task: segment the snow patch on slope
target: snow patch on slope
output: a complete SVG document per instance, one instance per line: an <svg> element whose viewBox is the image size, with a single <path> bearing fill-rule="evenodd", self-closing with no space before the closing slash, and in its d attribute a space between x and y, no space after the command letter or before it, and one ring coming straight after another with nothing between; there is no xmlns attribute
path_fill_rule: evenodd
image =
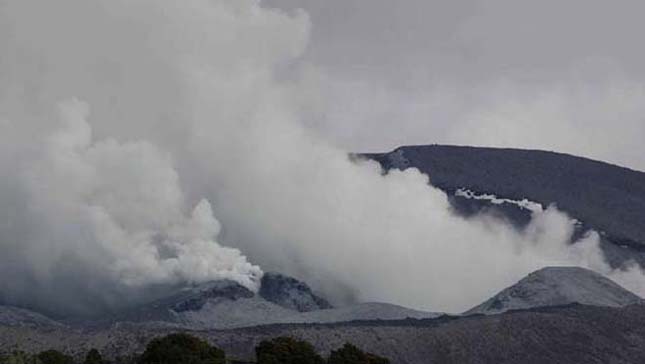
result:
<svg viewBox="0 0 645 364"><path fill-rule="evenodd" d="M490 202L491 204L500 205L507 203L517 206L521 208L529 210L533 212L543 212L544 208L541 204L527 199L517 200L508 199L504 198L500 198L492 194L478 194L468 189L461 188L456 190L455 195L464 198L478 200L482 200Z"/></svg>

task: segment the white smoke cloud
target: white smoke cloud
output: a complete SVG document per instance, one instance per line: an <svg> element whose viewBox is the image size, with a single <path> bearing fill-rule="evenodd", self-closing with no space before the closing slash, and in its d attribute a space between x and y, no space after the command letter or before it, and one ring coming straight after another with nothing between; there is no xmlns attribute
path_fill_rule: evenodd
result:
<svg viewBox="0 0 645 364"><path fill-rule="evenodd" d="M149 285L197 283L219 279L233 279L255 290L262 272L235 249L223 247L214 238L220 233L220 224L213 216L210 203L203 198L187 215L185 197L179 185L179 177L172 165L171 157L146 141L121 143L112 139L93 141L91 128L86 119L89 115L88 105L78 100L72 100L59 105L63 127L45 139L41 156L32 161L25 161L21 180L27 198L25 211L19 222L26 233L10 237L21 247L17 253L7 246L2 261L33 267L31 271L19 276L9 273L15 279L2 285L4 295L13 295L16 283L29 287L29 280L34 279L39 285L32 287L34 296L41 298L38 290L40 285L64 286L68 285L60 271L71 269L76 272L92 272L92 279L113 285L98 288L93 292L80 294L97 294L103 290L125 295ZM45 293L64 296L53 300L67 302L69 290Z"/></svg>
<svg viewBox="0 0 645 364"><path fill-rule="evenodd" d="M171 0L101 1L62 0L55 3L35 0L9 0L0 14L0 47L7 56L0 63L0 118L9 122L2 124L0 167L6 179L0 182L0 239L4 277L11 277L0 286L6 299L21 303L54 302L62 312L75 300L79 310L89 306L114 307L127 289L231 277L251 287L261 272L248 261L305 278L328 293L340 286L349 288L355 299L387 301L426 309L456 312L466 309L533 270L545 265L583 265L610 275L615 273L603 261L595 234L573 246L568 245L574 222L554 208L536 213L525 233L487 215L467 220L454 216L444 193L428 185L428 177L414 170L384 174L375 162L352 162L346 152L315 132L303 118L303 93L310 84L297 78L303 74L299 60L306 48L311 23L304 12L287 13L262 7L254 0L203 0L179 3ZM60 104L64 126L52 121L52 109ZM631 270L631 282L641 279L638 271ZM88 102L63 102L75 96Z"/></svg>

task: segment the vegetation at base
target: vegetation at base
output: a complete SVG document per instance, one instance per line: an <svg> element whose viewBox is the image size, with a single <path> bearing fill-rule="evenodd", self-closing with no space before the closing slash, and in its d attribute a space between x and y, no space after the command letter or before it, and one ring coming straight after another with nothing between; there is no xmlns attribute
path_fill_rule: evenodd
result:
<svg viewBox="0 0 645 364"><path fill-rule="evenodd" d="M330 356L327 362L329 364L389 364L390 362L388 359L369 353L364 352L351 344L347 343L341 348L331 352Z"/></svg>
<svg viewBox="0 0 645 364"><path fill-rule="evenodd" d="M34 355L20 351L16 351L8 355L0 356L0 363L3 364L75 364L73 358L61 352L54 350L47 350Z"/></svg>
<svg viewBox="0 0 645 364"><path fill-rule="evenodd" d="M55 350L48 350L38 354L37 357L42 364L74 364L74 360L72 357Z"/></svg>
<svg viewBox="0 0 645 364"><path fill-rule="evenodd" d="M256 352L257 364L323 364L324 360L316 352L314 348L310 343L287 337L280 337L278 338L261 342L256 348Z"/></svg>
<svg viewBox="0 0 645 364"><path fill-rule="evenodd" d="M106 364L101 355L97 349L91 349L87 354L83 364Z"/></svg>
<svg viewBox="0 0 645 364"><path fill-rule="evenodd" d="M145 351L139 359L138 363L143 364L226 364L224 351L216 347L210 345L205 341L190 335L181 333L179 334L172 334L162 338L155 339L149 343Z"/></svg>
<svg viewBox="0 0 645 364"><path fill-rule="evenodd" d="M17 351L7 355L0 355L0 364L150 364L247 364L252 363L247 361L226 360L224 351L195 336L179 333L157 338L149 342L145 350L141 355L128 357L120 357L112 361L105 360L97 349L92 349L87 352L83 361L75 361L73 357L56 350L49 350L34 354ZM347 343L342 348L332 351L328 359L324 359L318 354L313 346L308 342L288 337L279 337L260 342L256 349L257 364L390 364L389 360L376 355L364 352L352 344Z"/></svg>
<svg viewBox="0 0 645 364"><path fill-rule="evenodd" d="M0 356L0 363L5 364L43 364L36 356L20 351L16 351L9 355Z"/></svg>

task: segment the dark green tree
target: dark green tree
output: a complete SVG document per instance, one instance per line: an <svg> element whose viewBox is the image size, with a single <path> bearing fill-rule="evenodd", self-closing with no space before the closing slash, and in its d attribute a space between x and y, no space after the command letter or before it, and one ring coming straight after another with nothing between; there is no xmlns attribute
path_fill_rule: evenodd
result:
<svg viewBox="0 0 645 364"><path fill-rule="evenodd" d="M139 363L139 356L134 354L130 354L132 355L120 356L116 356L113 361L113 363L122 364L135 364Z"/></svg>
<svg viewBox="0 0 645 364"><path fill-rule="evenodd" d="M293 339L288 337L281 337L270 340L261 342L256 348L256 352L257 364L323 364L324 360L316 352L311 344L307 342Z"/></svg>
<svg viewBox="0 0 645 364"><path fill-rule="evenodd" d="M84 361L84 364L103 364L106 362L104 362L102 357L98 350L93 348L88 352Z"/></svg>
<svg viewBox="0 0 645 364"><path fill-rule="evenodd" d="M74 361L72 357L64 354L56 350L48 350L42 352L37 355L38 359L44 364L74 364Z"/></svg>
<svg viewBox="0 0 645 364"><path fill-rule="evenodd" d="M36 356L20 351L16 351L11 354L4 356L0 356L0 363L3 364L41 364L40 360Z"/></svg>
<svg viewBox="0 0 645 364"><path fill-rule="evenodd" d="M372 354L364 352L352 344L346 343L342 348L332 351L328 360L328 364L388 364L390 363L388 359Z"/></svg>
<svg viewBox="0 0 645 364"><path fill-rule="evenodd" d="M139 359L139 364L225 364L225 353L220 349L210 345L205 341L187 334L179 333L181 334L172 334L161 338L157 338L153 340L148 344L146 349Z"/></svg>

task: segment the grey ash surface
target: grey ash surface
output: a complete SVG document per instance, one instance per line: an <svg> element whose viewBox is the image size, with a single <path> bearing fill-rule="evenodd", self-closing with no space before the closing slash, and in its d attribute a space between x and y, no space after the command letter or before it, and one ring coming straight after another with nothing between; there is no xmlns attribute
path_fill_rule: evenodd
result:
<svg viewBox="0 0 645 364"><path fill-rule="evenodd" d="M140 353L152 338L180 331L197 335L224 349L234 358L252 361L255 347L260 341L279 336L290 336L310 341L323 355L349 341L365 350L390 358L394 364L465 363L645 363L645 308L638 297L598 274L581 268L551 267L533 273L470 312L468 316L439 316L382 303L369 303L339 308L302 312L280 306L261 297L230 281L214 282L183 290L175 295L140 308L138 321L115 321L107 325L64 325L27 310L0 306L0 335L0 351L23 350L33 352L54 348L81 358L90 348L96 348L110 358ZM286 291L304 284L284 277L274 277ZM617 307L589 306L604 305Z"/></svg>
<svg viewBox="0 0 645 364"><path fill-rule="evenodd" d="M321 353L326 353L346 342L351 342L364 349L390 358L394 364L461 363L493 363L497 364L524 363L613 363L620 364L645 362L645 307L638 305L617 308L571 305L558 307L509 312L492 316L478 315L458 318L450 317L421 320L375 321L328 324L275 325L228 330L191 331L196 334L225 349L230 356L241 359L253 359L253 347L262 340L278 336L291 336L311 341ZM111 357L141 352L148 341L154 337L176 331L171 329L149 329L134 325L121 324L106 329L86 331L63 328L41 328L0 326L0 348L18 348L34 351L50 348L56 348L80 356L89 348L95 347Z"/></svg>
<svg viewBox="0 0 645 364"><path fill-rule="evenodd" d="M419 318L437 317L437 313L418 311L395 305L383 303L364 303L334 308L323 298L314 294L307 284L279 273L266 273L262 279L260 291L255 293L235 282L226 280L212 282L184 288L169 296L128 310L111 317L71 324L76 327L104 327L116 324L131 323L150 328L179 328L204 330L211 329L228 329L282 323L327 323L357 320Z"/></svg>

